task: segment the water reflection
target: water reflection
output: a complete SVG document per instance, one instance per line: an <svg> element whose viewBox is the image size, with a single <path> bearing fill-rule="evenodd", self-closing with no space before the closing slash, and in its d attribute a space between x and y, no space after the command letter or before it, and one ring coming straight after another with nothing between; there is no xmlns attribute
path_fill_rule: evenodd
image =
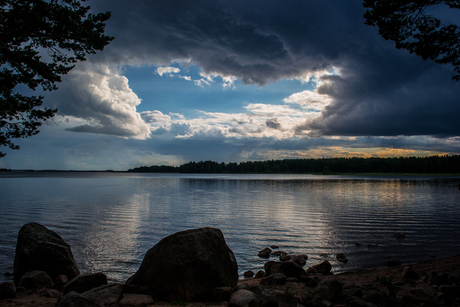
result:
<svg viewBox="0 0 460 307"><path fill-rule="evenodd" d="M146 251L164 237L175 232L191 228L208 226L221 228L228 244L235 253L240 271L261 269L265 260L257 258L257 252L265 246L275 244L287 252L309 254L308 266L329 258L335 271L384 266L387 259L395 256L406 262L427 260L432 255L439 257L460 253L460 242L456 239L460 234L458 199L458 179L408 178L392 178L384 179L335 176L303 176L185 175L102 175L93 176L74 177L0 178L0 210L0 227L4 235L0 240L0 270L11 271L17 233L23 224L33 221L38 222L57 232L71 245L78 264L83 272L105 271L111 281L124 281L138 268ZM346 265L335 261L336 252L344 252L349 261ZM407 233L405 238L394 237L395 231ZM367 246L368 242L378 246Z"/></svg>

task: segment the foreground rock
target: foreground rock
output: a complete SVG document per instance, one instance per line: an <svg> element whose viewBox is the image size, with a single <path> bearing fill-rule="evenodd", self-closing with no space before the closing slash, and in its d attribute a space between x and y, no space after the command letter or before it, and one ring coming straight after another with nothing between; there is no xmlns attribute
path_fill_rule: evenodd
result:
<svg viewBox="0 0 460 307"><path fill-rule="evenodd" d="M147 252L139 269L127 282L128 285L148 286L158 298L170 301L184 300L189 301L194 301L214 299L213 290L217 287L236 287L238 280L237 264L233 253L226 243L222 233L219 229L211 228L202 228L178 232L163 239Z"/></svg>
<svg viewBox="0 0 460 307"><path fill-rule="evenodd" d="M100 273L96 273L82 274L75 277L67 283L65 284L64 289L64 293L67 293L73 291L78 293L82 293L97 287L108 284L107 277L104 273L98 272Z"/></svg>
<svg viewBox="0 0 460 307"><path fill-rule="evenodd" d="M28 223L23 226L19 232L14 263L14 280L17 285L22 277L26 272L37 270L46 272L50 276L52 280L56 279L61 274L65 275L70 279L80 274L79 270L75 261L69 245L56 233L37 223Z"/></svg>

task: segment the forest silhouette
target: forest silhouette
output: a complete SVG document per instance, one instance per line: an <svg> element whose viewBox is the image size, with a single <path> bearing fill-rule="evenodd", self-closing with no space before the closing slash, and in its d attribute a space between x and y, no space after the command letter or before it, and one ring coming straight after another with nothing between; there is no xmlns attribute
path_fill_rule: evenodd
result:
<svg viewBox="0 0 460 307"><path fill-rule="evenodd" d="M227 163L210 161L190 162L177 166L156 165L137 167L127 171L131 172L187 173L233 173L237 174L246 173L272 173L295 174L323 174L348 173L352 174L361 173L404 173L427 174L460 174L460 155L442 156L417 157L363 158L354 157L350 158L331 158L309 159L289 159L279 160L236 162Z"/></svg>

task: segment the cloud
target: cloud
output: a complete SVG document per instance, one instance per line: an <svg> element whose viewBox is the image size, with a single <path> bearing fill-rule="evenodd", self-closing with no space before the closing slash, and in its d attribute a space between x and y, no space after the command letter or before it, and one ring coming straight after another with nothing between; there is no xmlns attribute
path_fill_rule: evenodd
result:
<svg viewBox="0 0 460 307"><path fill-rule="evenodd" d="M93 12L112 11L112 16L107 25L107 34L117 37L104 51L89 57L87 63L81 63L64 78L59 90L47 97L48 105L59 107L59 112L68 122L62 125L69 131L109 135L145 141L145 147L165 156L176 155L185 158L201 159L198 153L238 159L245 157L265 157L279 152L288 157L305 152L326 152L329 146L338 155L353 152L351 148L382 148L371 154L382 154L388 148L421 152L436 148L438 152L459 153L459 106L460 82L451 81L452 67L438 65L397 49L378 35L378 29L364 25L362 1L251 1L213 1L199 0L143 1L101 0L91 2ZM211 113L198 105L191 106L197 111L177 110L187 115L170 113L161 109L137 112L141 100L131 88L123 70L127 67L141 67L147 65L155 65L157 75L185 79L206 90L218 82L225 91L249 84L268 87L281 80L300 80L309 90L293 90L279 101L246 100L240 96L236 100L242 111L220 112L216 106ZM198 67L199 77L181 75L181 68ZM212 148L216 153L203 153ZM370 153L363 150L359 154Z"/></svg>
<svg viewBox="0 0 460 307"><path fill-rule="evenodd" d="M77 126L67 128L68 131L89 133L106 134L122 137L138 139L147 139L150 135L149 127L142 119L136 108L141 102L137 95L130 89L127 78L121 75L117 69L103 64L95 65L94 63L90 65L86 64L79 65L66 76L58 91L54 92L51 98L59 109L59 114L71 118L79 119L81 124Z"/></svg>
<svg viewBox="0 0 460 307"><path fill-rule="evenodd" d="M156 72L157 72L158 75L163 76L163 74L169 74L167 75L178 73L180 72L180 69L175 67L158 67Z"/></svg>
<svg viewBox="0 0 460 307"><path fill-rule="evenodd" d="M262 86L285 79L295 79L316 84L317 90L295 93L283 100L287 104L294 104L306 110L318 112L316 117L309 115L297 129L297 133L311 136L332 135L358 136L373 135L427 135L444 136L457 134L460 124L452 114L458 114L459 108L456 102L459 92L459 84L450 80L452 73L451 68L425 61L403 50L397 50L392 42L386 41L379 36L377 29L364 24L363 14L364 10L361 1L292 1L288 4L281 1L237 1L173 0L165 2L106 0L92 4L95 11L112 10L112 17L107 26L107 33L117 37L104 51L92 60L108 62L118 66L148 64L160 66L157 71L159 75L179 73L179 69L168 65L177 61L185 66L195 65L201 69L201 78L193 80L197 87L208 87L220 77L224 88L233 88L237 79L243 84L255 84ZM192 80L189 76L180 76L187 80Z"/></svg>

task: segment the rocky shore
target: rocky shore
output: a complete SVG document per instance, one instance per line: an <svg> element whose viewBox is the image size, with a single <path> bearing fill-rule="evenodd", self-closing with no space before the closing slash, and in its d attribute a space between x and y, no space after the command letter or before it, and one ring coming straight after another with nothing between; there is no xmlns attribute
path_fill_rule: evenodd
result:
<svg viewBox="0 0 460 307"><path fill-rule="evenodd" d="M261 258L276 257L279 261L267 261L263 270L256 272L246 271L243 279L238 279L237 263L220 230L213 228L202 228L183 231L164 238L147 252L138 271L123 284L108 284L106 275L102 272L81 274L73 258L70 246L57 234L36 223L28 223L19 232L14 265L14 282L0 283L0 307L26 306L87 307L188 306L192 307L207 306L249 307L346 306L460 306L460 255L414 264L402 264L396 259L390 259L387 268L345 273L333 275L330 271L332 265L327 261L306 267L308 255L290 255L278 250L276 246L263 248L259 253ZM347 261L346 255L337 254L337 261Z"/></svg>

